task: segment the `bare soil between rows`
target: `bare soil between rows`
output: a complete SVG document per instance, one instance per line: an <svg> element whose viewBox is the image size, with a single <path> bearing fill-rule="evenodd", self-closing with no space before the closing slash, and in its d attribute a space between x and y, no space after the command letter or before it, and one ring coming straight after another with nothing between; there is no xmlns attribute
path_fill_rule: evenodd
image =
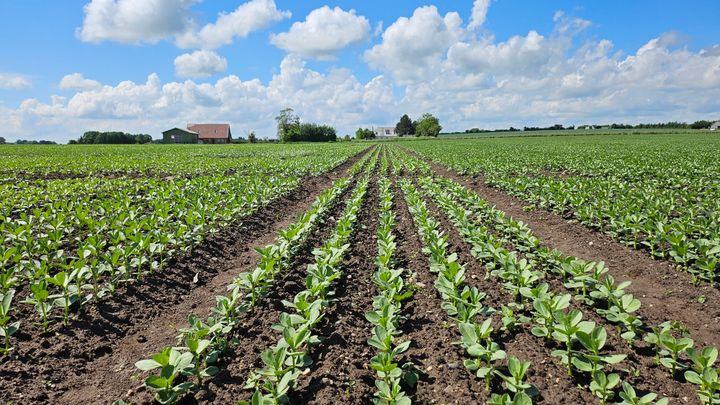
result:
<svg viewBox="0 0 720 405"><path fill-rule="evenodd" d="M137 390L142 381L135 378L135 362L174 342L177 328L185 326L189 313L207 315L214 304L216 295L225 294L227 285L240 272L253 266L259 257L253 248L271 244L277 232L291 223L297 215L307 210L317 195L345 173L348 168L371 149L367 149L327 173L303 179L298 188L227 228L192 249L185 255L168 263L165 268L137 283L119 289L114 297L110 297L72 321L68 327L60 326L45 335L32 322L36 317L31 306L23 304L18 307L17 319L23 319L20 332L14 336L16 351L0 365L0 397L4 401L19 403L109 403Z"/></svg>

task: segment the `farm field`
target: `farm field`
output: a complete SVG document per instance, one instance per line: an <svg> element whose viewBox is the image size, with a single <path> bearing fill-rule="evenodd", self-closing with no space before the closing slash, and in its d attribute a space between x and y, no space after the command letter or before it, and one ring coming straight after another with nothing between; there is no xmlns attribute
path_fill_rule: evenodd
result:
<svg viewBox="0 0 720 405"><path fill-rule="evenodd" d="M349 142L315 145L0 147L0 271L0 400L11 403L295 403L431 403L550 404L591 403L653 404L720 403L717 350L720 345L720 208L720 137L706 132L686 133L459 139L387 142Z"/></svg>

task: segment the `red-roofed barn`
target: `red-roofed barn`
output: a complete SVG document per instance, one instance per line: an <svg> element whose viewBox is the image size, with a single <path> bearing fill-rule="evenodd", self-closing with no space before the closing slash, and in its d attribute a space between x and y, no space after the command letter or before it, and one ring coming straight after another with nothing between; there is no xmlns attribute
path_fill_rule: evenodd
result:
<svg viewBox="0 0 720 405"><path fill-rule="evenodd" d="M231 132L229 124L196 124L188 123L187 129L198 134L198 143L211 144L221 144L230 143L231 139Z"/></svg>

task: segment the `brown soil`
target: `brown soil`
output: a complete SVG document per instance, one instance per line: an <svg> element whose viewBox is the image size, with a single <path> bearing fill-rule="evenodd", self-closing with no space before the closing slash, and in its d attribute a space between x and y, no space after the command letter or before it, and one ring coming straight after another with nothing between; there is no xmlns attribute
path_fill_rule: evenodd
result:
<svg viewBox="0 0 720 405"><path fill-rule="evenodd" d="M142 382L132 377L135 373L134 363L165 346L173 344L177 328L186 325L186 318L190 313L207 314L214 305L214 296L226 293L226 285L240 272L257 262L258 254L251 248L271 244L277 232L291 223L295 217L306 210L318 194L340 176L364 154L360 153L325 175L303 179L299 188L228 228L193 249L185 256L169 263L162 271L147 277L140 283L120 288L115 297L108 298L72 322L69 327L59 327L45 335L28 321L23 323L21 330L15 337L15 350L11 358L4 360L0 367L0 396L4 400L22 402L108 402L133 392ZM28 304L18 307L20 314L33 310ZM34 319L34 314L29 313L19 319Z"/></svg>
<svg viewBox="0 0 720 405"><path fill-rule="evenodd" d="M712 345L720 348L720 290L706 284L693 285L689 275L678 270L670 262L656 260L641 251L633 250L605 235L591 230L578 223L569 222L560 216L544 210L525 211L523 202L497 189L486 185L482 176L468 178L429 161L416 153L409 151L413 155L429 163L435 172L452 179L475 191L484 199L515 219L523 222L531 228L535 236L539 238L544 246L556 248L565 254L588 260L604 261L617 281L631 280L632 284L627 290L641 300L646 324L657 325L667 320L679 320L690 330L696 346Z"/></svg>

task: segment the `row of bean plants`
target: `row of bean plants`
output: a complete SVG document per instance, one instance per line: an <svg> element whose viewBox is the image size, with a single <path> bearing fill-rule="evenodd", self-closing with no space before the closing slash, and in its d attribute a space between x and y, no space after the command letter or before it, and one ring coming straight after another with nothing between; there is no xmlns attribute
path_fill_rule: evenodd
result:
<svg viewBox="0 0 720 405"><path fill-rule="evenodd" d="M289 399L288 394L294 388L303 368L309 367L313 362L307 352L311 346L319 343L319 338L312 333L331 302L333 283L343 275L341 267L342 261L350 246L347 242L356 226L356 219L364 199L372 171L368 171L364 178L356 186L332 234L321 247L314 250L315 262L307 266L306 289L296 294L292 301L283 301L289 312L281 313L277 323L273 325L273 329L281 333L281 337L276 344L261 353L261 360L264 366L252 372L248 378L244 388L255 390L250 403L255 404L271 404L286 403ZM374 167L376 162L372 161L369 167Z"/></svg>
<svg viewBox="0 0 720 405"><path fill-rule="evenodd" d="M144 381L144 386L149 390L155 392L155 399L161 403L174 403L182 396L201 387L204 378L213 376L219 371L220 359L229 352L230 345L238 346L240 339L231 339L231 334L241 316L254 308L274 283L276 276L288 268L297 253L305 244L308 237L325 219L330 210L335 206L352 183L352 179L364 168L371 154L367 154L348 170L347 176L334 182L333 186L323 191L312 204L308 211L300 215L298 219L279 233L275 243L255 250L261 255L260 259L252 271L240 273L228 286L229 294L217 297L213 315L204 320L194 314L188 315L188 326L180 330L180 334L177 338L179 347L166 347L149 359L138 361L135 366L142 371L151 371L160 368L160 375L149 375ZM194 376L197 382L187 381Z"/></svg>
<svg viewBox="0 0 720 405"><path fill-rule="evenodd" d="M526 226L509 218L483 201L474 193L458 184L446 179L438 179L436 184L430 177L420 180L444 209L463 237L472 247L472 254L486 265L518 301L515 306L524 311L523 298L529 299L531 317L519 320L532 323L532 334L547 339L568 336L558 336L558 323L565 332L577 327L574 338L588 353L574 350L568 339L564 340L566 351L553 353L562 359L571 374L573 368L592 373L593 382L590 389L604 401L614 395L608 390L619 383L619 375L604 376L600 371L602 364L615 364L625 356L600 354L608 334L601 326L590 329L589 324L582 321L582 313L577 310L566 311L571 301L571 294L553 294L546 283L538 284L539 279L552 274L562 279L564 287L577 293L575 299L594 310L609 321L623 328L622 338L632 345L635 340L643 338L656 348L657 362L668 368L673 376L680 370L686 370L686 380L698 384L698 395L703 403L708 403L717 389L717 370L712 368L718 350L712 346L695 351L692 340L678 324L670 322L650 328L644 326L641 319L636 313L640 307L640 301L624 291L631 282L616 283L603 263L589 262L572 257L563 256L560 252L539 247L539 242ZM518 319L509 308L503 308L505 325L516 325ZM502 246L510 244L531 259L519 259ZM621 396L631 397L631 387L624 383ZM679 357L685 355L691 365ZM496 239L494 234L505 236ZM491 224L489 230L483 223ZM534 266L543 271L533 271ZM468 218L471 213L475 220Z"/></svg>
<svg viewBox="0 0 720 405"><path fill-rule="evenodd" d="M457 255L447 253L447 236L440 231L440 223L433 217L418 191L409 180L402 179L399 183L411 214L418 229L424 244L424 251L430 258L430 271L438 274L434 285L443 301L442 307L457 326L462 338L460 343L469 358L463 364L479 378L484 379L488 391L494 378L501 378L509 393L491 395L490 404L532 404L532 396L538 396L537 389L524 380L531 363L521 361L514 357L507 360L507 375L500 370L498 362L506 358L506 354L493 339L492 317L493 309L483 305L482 300L487 296L475 287L467 284L465 268L457 260ZM485 318L482 322L475 321L479 315Z"/></svg>
<svg viewBox="0 0 720 405"><path fill-rule="evenodd" d="M389 405L407 405L412 402L401 386L401 382L405 381L411 386L415 384L417 378L412 364L399 365L398 357L410 347L411 341L407 340L399 342L397 337L403 333L399 326L402 316L402 302L414 293L404 278L404 270L395 266L396 238L394 232L396 225L396 216L393 210L393 196L390 180L383 175L378 182L380 195L379 222L377 233L377 269L373 276L373 281L379 292L373 299L373 311L366 313L366 318L373 326L373 331L367 343L375 349L377 353L370 361L370 367L378 373L375 383L377 389L375 403ZM383 165L387 166L387 160L383 158ZM383 173L386 169L380 168Z"/></svg>
<svg viewBox="0 0 720 405"><path fill-rule="evenodd" d="M717 147L717 137L684 134L661 136L589 137L524 139L480 140L445 143L407 143L409 147L437 162L465 174L483 174L486 182L536 206L549 209L572 217L590 228L605 232L633 247L645 249L654 257L674 261L680 268L690 271L696 279L717 283L720 279L720 214L716 202L720 196L719 166L713 152Z"/></svg>

